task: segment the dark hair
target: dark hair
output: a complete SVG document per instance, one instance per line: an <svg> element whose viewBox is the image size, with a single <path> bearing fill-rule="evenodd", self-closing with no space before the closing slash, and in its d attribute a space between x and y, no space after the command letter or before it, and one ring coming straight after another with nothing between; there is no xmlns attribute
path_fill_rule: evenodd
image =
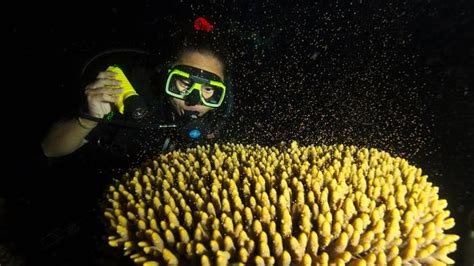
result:
<svg viewBox="0 0 474 266"><path fill-rule="evenodd" d="M176 62L185 54L191 52L196 52L216 58L222 65L225 71L227 65L226 54L226 46L224 42L223 36L219 36L219 29L214 28L211 32L207 32L200 30L196 30L192 27L192 23L187 24L189 25L184 26L182 30L176 34L174 42L175 49L172 58L172 62Z"/></svg>

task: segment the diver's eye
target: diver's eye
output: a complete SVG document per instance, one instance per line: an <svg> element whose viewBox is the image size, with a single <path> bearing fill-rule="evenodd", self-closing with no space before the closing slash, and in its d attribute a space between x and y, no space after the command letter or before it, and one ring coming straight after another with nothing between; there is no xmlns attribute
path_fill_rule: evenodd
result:
<svg viewBox="0 0 474 266"><path fill-rule="evenodd" d="M183 92L189 89L192 83L193 82L189 79L185 78L180 78L176 79L176 86L180 92Z"/></svg>
<svg viewBox="0 0 474 266"><path fill-rule="evenodd" d="M210 86L204 86L206 85L202 86L201 90L204 97L205 98L207 99L213 96L215 89L214 87Z"/></svg>

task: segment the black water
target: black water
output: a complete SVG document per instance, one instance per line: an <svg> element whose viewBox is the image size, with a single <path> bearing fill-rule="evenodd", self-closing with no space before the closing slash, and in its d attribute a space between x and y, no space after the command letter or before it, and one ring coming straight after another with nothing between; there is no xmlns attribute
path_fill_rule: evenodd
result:
<svg viewBox="0 0 474 266"><path fill-rule="evenodd" d="M389 2L357 0L296 3L265 1L259 5L248 0L236 4L232 1L212 5L177 3L168 6L146 0L143 4L68 4L17 4L5 9L14 16L4 23L8 26L5 54L6 78L3 112L4 149L8 158L7 173L2 179L0 190L7 203L8 222L2 222L2 237L10 240L12 252L20 256L42 246L45 259L68 265L83 264L87 255L97 254L98 233L94 213L87 214L95 200L82 200L93 188L96 180L77 181L80 177L71 165L51 169L41 155L38 144L51 123L66 113L74 112L82 93L75 80L82 65L90 56L109 48L136 48L162 54L169 48L169 37L200 14L206 17L223 33L228 45L236 97L236 103L230 140L248 143L274 144L284 140L294 139L306 144L324 144L341 143L380 148L405 158L428 174L432 182L440 187L440 196L449 200L449 208L457 223L454 231L462 236L467 233L467 214L473 210L474 196L474 2L466 0L446 1L393 1ZM452 257L461 262L463 245ZM65 209L73 205L76 211Z"/></svg>

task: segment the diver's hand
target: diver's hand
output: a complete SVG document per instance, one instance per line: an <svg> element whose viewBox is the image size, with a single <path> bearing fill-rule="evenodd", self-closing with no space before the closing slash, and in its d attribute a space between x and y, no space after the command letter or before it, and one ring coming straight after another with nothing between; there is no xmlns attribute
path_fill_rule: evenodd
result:
<svg viewBox="0 0 474 266"><path fill-rule="evenodd" d="M98 118L102 118L106 115L111 111L111 103L117 102L119 98L119 94L123 91L120 87L121 82L115 79L116 73L108 71L104 71L99 73L95 81L85 87L85 93L87 97L88 107L89 114L93 116Z"/></svg>

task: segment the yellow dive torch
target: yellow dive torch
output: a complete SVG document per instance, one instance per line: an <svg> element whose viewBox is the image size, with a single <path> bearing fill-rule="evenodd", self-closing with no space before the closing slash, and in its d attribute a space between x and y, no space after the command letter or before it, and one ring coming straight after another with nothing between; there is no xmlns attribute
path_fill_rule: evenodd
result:
<svg viewBox="0 0 474 266"><path fill-rule="evenodd" d="M119 100L115 104L118 110L122 114L129 114L135 119L141 119L147 114L148 110L146 104L136 91L120 67L116 65L112 65L107 68L107 71L110 71L116 73L115 79L121 81L121 88L123 88L122 92L119 96Z"/></svg>

